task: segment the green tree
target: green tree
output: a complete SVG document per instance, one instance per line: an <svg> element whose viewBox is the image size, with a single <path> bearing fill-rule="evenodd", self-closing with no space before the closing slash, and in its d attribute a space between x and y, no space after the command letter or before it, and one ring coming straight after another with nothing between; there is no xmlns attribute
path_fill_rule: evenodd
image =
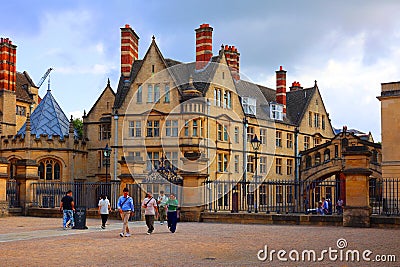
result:
<svg viewBox="0 0 400 267"><path fill-rule="evenodd" d="M76 130L78 134L78 137L81 138L83 137L83 123L81 119L77 118L73 120L73 123L74 127Z"/></svg>

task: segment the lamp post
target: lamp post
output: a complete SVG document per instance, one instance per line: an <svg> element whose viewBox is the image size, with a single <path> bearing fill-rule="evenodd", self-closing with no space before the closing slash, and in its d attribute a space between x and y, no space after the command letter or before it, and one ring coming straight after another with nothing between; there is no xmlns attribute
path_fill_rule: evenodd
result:
<svg viewBox="0 0 400 267"><path fill-rule="evenodd" d="M258 213L257 200L258 200L257 193L258 195L257 189L258 191L258 178L257 173L258 161L257 163L258 155L258 151L260 147L261 143L261 142L257 137L257 135L255 135L254 138L251 139L251 144L255 153L255 190L253 191L255 196L254 197L254 203L255 213Z"/></svg>
<svg viewBox="0 0 400 267"><path fill-rule="evenodd" d="M104 158L103 165L105 165L106 169L106 174L105 172L106 179L106 183L108 183L108 167L110 166L110 162L111 148L107 145L109 144L107 144L103 151Z"/></svg>

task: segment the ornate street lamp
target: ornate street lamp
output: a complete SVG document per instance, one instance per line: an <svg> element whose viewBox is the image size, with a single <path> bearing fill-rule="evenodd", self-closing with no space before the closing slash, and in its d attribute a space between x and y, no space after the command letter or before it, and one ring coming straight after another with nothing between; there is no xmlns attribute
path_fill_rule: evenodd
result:
<svg viewBox="0 0 400 267"><path fill-rule="evenodd" d="M255 193L254 199L254 203L255 213L258 213L258 209L257 205L258 197L257 198L258 191L257 193L258 187L258 178L257 174L258 160L257 162L258 156L258 151L260 147L261 143L261 142L257 137L257 135L255 135L254 138L251 139L251 144L255 153L255 186L254 195Z"/></svg>
<svg viewBox="0 0 400 267"><path fill-rule="evenodd" d="M107 167L106 168L106 174L105 172L106 180L106 184L108 181L108 168L110 165L110 161L111 149L108 145L108 143L104 149L103 148L103 153L104 157L103 166Z"/></svg>

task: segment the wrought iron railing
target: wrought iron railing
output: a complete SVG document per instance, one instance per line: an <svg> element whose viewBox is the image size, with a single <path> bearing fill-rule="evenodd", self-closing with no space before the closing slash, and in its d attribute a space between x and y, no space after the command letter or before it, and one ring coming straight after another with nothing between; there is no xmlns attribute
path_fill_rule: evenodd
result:
<svg viewBox="0 0 400 267"><path fill-rule="evenodd" d="M6 186L6 199L10 208L20 207L19 200L19 189L18 182L15 180L8 180Z"/></svg>
<svg viewBox="0 0 400 267"><path fill-rule="evenodd" d="M204 201L206 205L206 210L211 211L229 211L234 212L245 211L249 212L280 213L300 213L315 212L318 206L319 201L324 197L328 200L330 213L336 213L336 203L340 197L341 188L340 181L333 180L296 182L292 180L271 180L260 182L249 182L223 181L217 180L215 181L208 181L204 183Z"/></svg>
<svg viewBox="0 0 400 267"><path fill-rule="evenodd" d="M52 208L59 207L62 197L65 196L68 190L72 190L75 206L83 206L87 208L96 208L101 195L104 194L110 198L110 203L114 204L117 202L112 197L116 195L115 192L119 193L119 182L98 183L66 182L38 182L32 184L33 200L33 205L42 208Z"/></svg>
<svg viewBox="0 0 400 267"><path fill-rule="evenodd" d="M396 215L396 216L400 215L400 178L394 179L385 179L379 180L375 179L371 179L369 185L370 205L372 208L372 214L385 215Z"/></svg>

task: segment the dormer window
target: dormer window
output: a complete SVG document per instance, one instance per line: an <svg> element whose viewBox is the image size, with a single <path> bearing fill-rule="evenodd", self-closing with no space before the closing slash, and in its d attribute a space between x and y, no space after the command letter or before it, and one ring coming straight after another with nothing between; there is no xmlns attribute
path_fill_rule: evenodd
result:
<svg viewBox="0 0 400 267"><path fill-rule="evenodd" d="M254 115L256 115L256 100L255 98L247 97L242 97L242 104L245 114Z"/></svg>
<svg viewBox="0 0 400 267"><path fill-rule="evenodd" d="M278 103L274 103L270 105L270 116L272 119L279 120L283 121L283 105L277 104Z"/></svg>

